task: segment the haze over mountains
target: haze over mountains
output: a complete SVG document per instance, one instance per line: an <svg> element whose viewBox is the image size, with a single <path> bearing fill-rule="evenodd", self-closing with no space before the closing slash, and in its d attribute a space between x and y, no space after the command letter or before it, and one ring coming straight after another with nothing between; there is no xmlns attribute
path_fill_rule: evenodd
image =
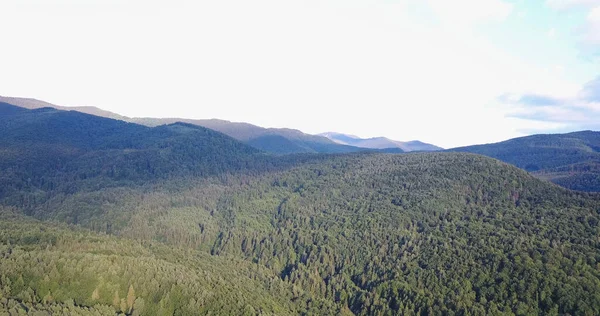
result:
<svg viewBox="0 0 600 316"><path fill-rule="evenodd" d="M205 127L225 134L264 151L279 154L302 153L344 153L364 151L400 152L404 150L395 144L391 144L387 147L370 147L347 144L340 144L324 136L306 134L298 130L283 128L264 128L252 124L215 119L158 118L131 118L90 106L78 107L65 107L38 100L26 98L4 97L0 96L0 101L29 109L35 109L47 107L63 110L72 110L94 115L150 126L157 126L182 122Z"/></svg>
<svg viewBox="0 0 600 316"><path fill-rule="evenodd" d="M402 141L397 141L384 137L379 137L363 139L356 136L333 132L326 132L318 135L320 135L328 138L339 144L348 145L359 147L375 149L393 148L397 148L401 149L405 152L420 151L434 151L443 150L443 148L430 144L424 143L420 141L410 141L406 142Z"/></svg>
<svg viewBox="0 0 600 316"><path fill-rule="evenodd" d="M346 153L351 152L364 151L365 148L337 144L324 137L306 134L294 129L278 128L265 128L247 123L236 122L232 122L224 120L214 119L199 120L195 119L167 118L133 118L128 121L149 126L156 126L178 122L184 122L205 127L225 134L264 151L279 154L304 153Z"/></svg>
<svg viewBox="0 0 600 316"><path fill-rule="evenodd" d="M64 107L33 99L5 97L0 97L0 102L4 102L28 109L36 109L48 107L67 111L71 110L89 114L153 127L181 122L212 129L234 138L262 151L278 154L309 153L345 153L371 151L394 153L444 150L437 146L417 141L401 142L382 137L364 139L353 135L331 132L314 135L305 134L297 130L282 128L264 128L250 124L214 119L203 120L176 118L130 118L91 106L77 107ZM582 132L563 134L535 135L493 144L478 145L449 149L449 151L473 152L502 160L524 169L541 178L574 190L589 191L600 191L600 160L598 152L600 145L598 132L587 131Z"/></svg>
<svg viewBox="0 0 600 316"><path fill-rule="evenodd" d="M33 99L5 97L0 96L0 101L20 107L29 109L52 108L62 110L79 112L138 124L150 127L180 123L185 123L203 127L225 134L255 148L266 152L278 154L311 153L346 153L370 151L388 153L396 153L422 151L438 151L443 149L437 146L417 141L402 142L380 137L364 139L353 135L331 132L314 135L305 134L298 130L282 128L264 128L246 123L231 122L217 119L149 118L130 118L91 106L77 107L64 107ZM525 170L542 179L548 180L570 189L593 192L600 191L600 132L584 131L576 133L536 135L508 140L500 143L478 145L449 149L448 151L470 152L484 155L505 161Z"/></svg>
<svg viewBox="0 0 600 316"><path fill-rule="evenodd" d="M127 121L128 118L124 116L97 108L93 106L80 106L68 107L56 105L43 101L31 98L24 98L14 97L0 96L0 102L9 104L28 109L51 108L67 111L77 111L83 113L104 117L120 120Z"/></svg>

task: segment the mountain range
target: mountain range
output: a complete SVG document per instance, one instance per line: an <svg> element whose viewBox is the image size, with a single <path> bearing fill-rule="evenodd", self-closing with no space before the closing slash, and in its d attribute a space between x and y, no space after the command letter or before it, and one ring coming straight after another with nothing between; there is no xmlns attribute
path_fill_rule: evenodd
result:
<svg viewBox="0 0 600 316"><path fill-rule="evenodd" d="M33 99L4 97L0 97L0 101L27 109L50 108L67 111L75 111L88 114L137 124L150 127L182 123L203 127L225 134L261 151L278 154L311 153L336 153L369 152L394 153L429 151L439 151L444 149L437 146L417 141L402 142L380 137L364 139L353 135L331 132L314 135L305 134L298 130L282 128L264 128L250 124L214 119L203 120L174 118L130 118L94 107L64 107ZM503 142L454 148L446 150L453 152L469 152L488 156L507 162L525 170L542 179L551 181L566 188L582 191L596 192L600 191L600 132L584 131L572 133L536 135L512 139Z"/></svg>
<svg viewBox="0 0 600 316"><path fill-rule="evenodd" d="M353 144L344 144L320 135L310 135L297 130L285 128L264 128L252 124L215 119L158 118L131 118L90 106L74 107L65 107L34 99L26 98L4 97L0 96L0 102L6 103L29 109L35 109L47 107L63 110L71 110L93 115L139 124L152 127L180 122L201 126L223 133L258 149L268 152L278 154L305 153L343 153L367 151L374 151L400 153L406 151L412 151L412 148L423 148L417 150L431 150L440 149L434 146L424 146L417 144L420 142L412 142L400 147L400 142L390 143L390 147L380 146L360 146Z"/></svg>
<svg viewBox="0 0 600 316"><path fill-rule="evenodd" d="M391 140L391 139L384 137L366 138L366 139L351 135L333 132L326 132L318 135L326 137L339 144L354 146L364 148L378 149L393 148L398 148L405 152L422 151L436 151L443 150L443 148L434 145L421 142L416 140L407 142Z"/></svg>
<svg viewBox="0 0 600 316"><path fill-rule="evenodd" d="M569 190L533 176L515 165L521 164L534 173L594 160L596 132L539 136L453 151L398 154L363 152L340 154L315 154L271 155L218 131L183 122L152 127L120 120L48 107L29 109L0 102L0 314L149 315L487 315L596 315L600 313L600 240L600 195ZM493 158L467 152L476 150L508 160L515 157L517 148L521 154L509 164Z"/></svg>

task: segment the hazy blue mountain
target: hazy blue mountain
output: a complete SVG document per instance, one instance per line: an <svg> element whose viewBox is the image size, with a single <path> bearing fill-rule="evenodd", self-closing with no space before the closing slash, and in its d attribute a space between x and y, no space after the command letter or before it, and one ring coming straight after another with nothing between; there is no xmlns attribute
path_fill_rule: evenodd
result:
<svg viewBox="0 0 600 316"><path fill-rule="evenodd" d="M160 118L131 118L94 107L64 107L33 99L24 98L0 97L0 101L28 109L51 108L67 111L71 110L93 115L129 122L152 127L180 122L196 125L211 129L232 137L263 151L278 154L309 153L344 153L365 151L365 148L358 148L357 146L341 145L325 137L307 134L297 130L284 128L265 128L247 123L213 119ZM379 147L383 149L388 147Z"/></svg>
<svg viewBox="0 0 600 316"><path fill-rule="evenodd" d="M0 102L11 104L16 106L28 109L51 108L67 111L77 111L83 113L114 119L128 121L130 118L111 112L92 106L80 106L68 107L56 105L43 101L31 98L24 98L10 97L0 96Z"/></svg>
<svg viewBox="0 0 600 316"><path fill-rule="evenodd" d="M325 137L314 135L306 134L298 130L283 128L265 128L247 123L213 119L204 120L200 119L166 118L134 118L129 121L149 126L155 126L177 122L184 122L201 126L215 130L239 140L264 151L279 154L304 153L343 153L364 151L365 149L352 146L338 144L331 140Z"/></svg>
<svg viewBox="0 0 600 316"><path fill-rule="evenodd" d="M333 132L326 132L318 135L326 137L337 143L347 145L365 148L379 149L390 148L401 148L404 152L421 151L433 151L444 150L440 147L419 141L410 141L406 142L402 141L397 141L384 137L367 138L365 139L352 135Z"/></svg>
<svg viewBox="0 0 600 316"><path fill-rule="evenodd" d="M517 138L497 143L454 148L449 151L469 152L489 156L504 161L531 172L537 176L554 182L571 189L586 191L600 191L600 132L592 131L581 131L563 134L542 134Z"/></svg>

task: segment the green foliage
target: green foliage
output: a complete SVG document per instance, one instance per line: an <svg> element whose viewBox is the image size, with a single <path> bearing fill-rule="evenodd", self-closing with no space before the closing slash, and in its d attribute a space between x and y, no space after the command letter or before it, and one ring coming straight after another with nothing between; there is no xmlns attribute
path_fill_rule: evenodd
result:
<svg viewBox="0 0 600 316"><path fill-rule="evenodd" d="M4 108L11 118L0 122L6 137L0 137L0 268L0 312L21 313L163 315L221 314L226 315L315 314L404 315L600 315L600 195L563 189L498 160L464 153L316 155L268 156L220 134L185 124L149 128L99 121L94 118L50 110L27 112ZM33 131L42 131L47 123L57 130L55 135L37 137Z"/></svg>
<svg viewBox="0 0 600 316"><path fill-rule="evenodd" d="M146 315L190 315L214 313L219 314L242 314L250 308L263 314L295 314L305 309L309 297L293 294L291 287L266 268L235 258L226 256L212 257L206 253L180 248L167 247L159 243L139 242L102 235L79 229L72 229L59 225L44 224L4 212L0 224L0 297L9 297L25 310L52 310L70 307L96 314L104 312ZM16 305L5 300L0 306L0 310L11 310Z"/></svg>
<svg viewBox="0 0 600 316"><path fill-rule="evenodd" d="M40 279L53 270L32 273L26 262L60 262L61 258L52 248L64 247L61 255L86 268L79 274L56 268L66 290L55 293L85 306L100 304L120 310L129 308L126 298L131 284L137 293L151 293L141 297L146 307L168 314L185 314L176 307L191 299L206 298L201 290L185 290L195 284L211 284L197 271L212 271L226 282L221 285L225 294L239 286L237 272L247 277L241 284L261 284L263 303L251 294L257 290L236 291L235 299L223 295L206 309L219 314L232 313L217 302L223 300L244 302L234 306L249 312L261 310L280 314L287 313L421 314L581 314L600 314L599 226L600 221L598 196L568 191L538 180L522 171L495 160L467 154L440 154L332 156L320 161L307 161L289 169L250 175L243 173L202 180L174 178L152 184L94 191L79 191L53 203L37 206L45 219L67 220L60 214L74 205L92 215L89 220L79 224L104 233L108 222L119 238L104 236L104 240L123 245L117 248L90 246L60 246L73 237L62 231L52 237L22 229L6 238L5 243L25 248L50 243L49 249L5 266L16 270L10 280L20 287L6 295L18 298L29 286L37 293L41 283L31 283L30 279ZM164 283L172 285L176 263L190 282L164 292L136 279L165 272ZM85 279L86 271L102 277L106 285L99 287L99 278ZM97 303L91 299L97 287L101 299ZM71 250L86 248L94 254L83 254ZM262 270L259 278L251 274L254 268ZM108 277L111 266L117 277ZM118 290L117 305L111 302ZM24 256L26 249L12 252Z"/></svg>

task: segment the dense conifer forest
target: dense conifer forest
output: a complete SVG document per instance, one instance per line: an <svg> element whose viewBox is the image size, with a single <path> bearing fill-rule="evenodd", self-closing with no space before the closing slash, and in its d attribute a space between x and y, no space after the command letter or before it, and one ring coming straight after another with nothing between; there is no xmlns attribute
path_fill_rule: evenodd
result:
<svg viewBox="0 0 600 316"><path fill-rule="evenodd" d="M592 192L600 192L600 132L594 131L581 131L563 134L545 134L528 136L512 139L502 142L491 144L470 146L452 149L449 151L468 152L489 156L512 164L528 171L542 179L549 180L564 187L574 190Z"/></svg>
<svg viewBox="0 0 600 316"><path fill-rule="evenodd" d="M44 109L31 111L4 105L0 110L0 313L41 315L58 314L91 315L399 315L600 315L600 198L599 194L571 191L539 179L518 168L498 160L469 153L359 154L271 156L211 130L181 123L151 128L78 113Z"/></svg>

